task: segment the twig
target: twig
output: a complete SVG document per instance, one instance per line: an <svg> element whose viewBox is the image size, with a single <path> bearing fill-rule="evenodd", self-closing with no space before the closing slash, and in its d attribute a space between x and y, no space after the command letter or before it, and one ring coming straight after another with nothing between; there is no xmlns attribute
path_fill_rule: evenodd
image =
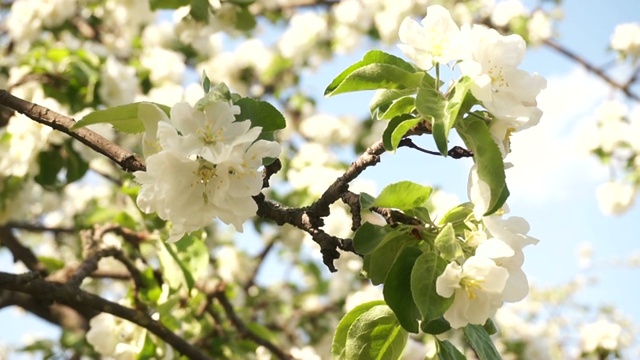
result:
<svg viewBox="0 0 640 360"><path fill-rule="evenodd" d="M146 168L144 162L139 156L124 149L96 133L86 128L81 128L76 131L72 131L71 127L75 124L75 120L46 108L30 102L23 100L12 95L5 90L0 89L0 104L12 109L26 116L39 123L49 126L74 138L110 159L126 171L130 172L139 171L144 171Z"/></svg>
<svg viewBox="0 0 640 360"><path fill-rule="evenodd" d="M49 227L44 225L38 224L33 224L17 222L9 222L4 225L8 228L18 229L31 232L51 232L55 234L65 233L67 234L74 233L78 230L72 228L54 227Z"/></svg>
<svg viewBox="0 0 640 360"><path fill-rule="evenodd" d="M43 276L47 276L48 272L46 268L37 258L31 249L21 244L17 238L14 235L9 227L5 226L0 227L0 244L8 248L14 258L14 262L20 261L30 270L38 273Z"/></svg>
<svg viewBox="0 0 640 360"><path fill-rule="evenodd" d="M44 280L37 273L28 273L19 275L0 272L0 288L30 294L37 298L68 305L74 308L89 308L99 312L105 312L134 323L148 330L160 338L189 359L210 359L205 353L165 327L162 323L154 320L146 313L125 307L117 303L112 302L73 286Z"/></svg>
<svg viewBox="0 0 640 360"><path fill-rule="evenodd" d="M258 262L253 271L251 275L247 281L244 286L244 290L246 291L250 288L255 284L255 280L265 259L275 244L275 239L271 239L260 253L256 257Z"/></svg>
<svg viewBox="0 0 640 360"><path fill-rule="evenodd" d="M241 335L249 339L259 345L263 346L272 352L278 359L287 360L293 359L293 357L285 352L274 344L250 330L238 316L235 312L232 305L226 296L225 291L225 283L221 283L212 295L216 298L223 308L229 320Z"/></svg>
<svg viewBox="0 0 640 360"><path fill-rule="evenodd" d="M640 103L640 96L631 91L629 81L625 84L620 84L607 75L600 69L596 67L578 55L557 43L551 39L544 40L544 44L555 50L561 54L576 62L611 86L621 91L628 97Z"/></svg>
<svg viewBox="0 0 640 360"><path fill-rule="evenodd" d="M368 209L382 216L389 225L393 227L397 226L399 222L400 223L410 225L421 226L425 224L418 219L407 215L399 211L387 208L375 207Z"/></svg>
<svg viewBox="0 0 640 360"><path fill-rule="evenodd" d="M343 202L349 206L352 217L352 225L351 230L356 231L361 225L362 220L361 216L360 195L354 193L350 191L347 191L342 194L341 199Z"/></svg>

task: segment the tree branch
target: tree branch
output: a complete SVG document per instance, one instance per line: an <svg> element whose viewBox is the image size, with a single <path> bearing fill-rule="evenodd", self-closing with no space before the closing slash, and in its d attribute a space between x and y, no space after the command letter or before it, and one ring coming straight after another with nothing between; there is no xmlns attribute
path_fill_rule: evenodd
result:
<svg viewBox="0 0 640 360"><path fill-rule="evenodd" d="M223 308L229 320L241 335L249 339L259 345L263 346L272 352L278 359L287 360L291 360L294 358L289 354L288 354L274 344L250 330L242 320L238 316L235 312L232 305L226 296L225 291L225 283L221 283L213 293L212 296L216 298Z"/></svg>
<svg viewBox="0 0 640 360"><path fill-rule="evenodd" d="M71 131L71 127L75 124L75 120L46 108L19 98L15 97L5 90L0 89L0 104L12 109L26 116L39 123L49 126L74 138L101 154L105 156L117 164L127 172L142 171L146 170L144 162L139 156L124 149L96 133L86 128L81 128L75 131Z"/></svg>
<svg viewBox="0 0 640 360"><path fill-rule="evenodd" d="M172 332L159 322L154 320L144 312L134 310L92 294L70 285L46 281L35 273L28 273L19 275L0 272L0 288L29 294L40 299L68 305L72 307L89 308L99 312L105 312L134 323L148 330L166 342L183 355L191 359L210 359L206 354L177 335Z"/></svg>
<svg viewBox="0 0 640 360"><path fill-rule="evenodd" d="M44 265L39 261L31 249L21 244L17 238L15 237L10 228L6 226L2 226L0 229L0 244L8 248L14 258L14 262L20 261L30 270L45 276L49 273L48 272Z"/></svg>

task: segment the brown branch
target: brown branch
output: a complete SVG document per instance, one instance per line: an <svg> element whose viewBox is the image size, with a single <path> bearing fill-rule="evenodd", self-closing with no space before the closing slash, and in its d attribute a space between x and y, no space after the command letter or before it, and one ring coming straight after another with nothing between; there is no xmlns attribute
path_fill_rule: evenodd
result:
<svg viewBox="0 0 640 360"><path fill-rule="evenodd" d="M46 267L39 261L31 249L21 244L12 232L10 227L2 226L0 229L0 244L8 248L12 254L15 262L20 261L30 270L38 273L44 276L48 274Z"/></svg>
<svg viewBox="0 0 640 360"><path fill-rule="evenodd" d="M630 88L631 83L622 84L618 83L606 74L600 69L596 67L575 53L557 43L551 39L544 40L544 44L555 50L566 57L576 62L611 86L623 92L628 97L640 103L640 96L632 92Z"/></svg>
<svg viewBox="0 0 640 360"><path fill-rule="evenodd" d="M165 327L162 323L154 320L146 313L125 307L117 303L109 301L98 296L69 285L46 281L35 273L28 273L19 275L0 272L0 288L29 294L40 299L67 305L73 308L89 308L99 312L105 312L126 320L145 328L163 340L189 359L210 359L205 353Z"/></svg>
<svg viewBox="0 0 640 360"><path fill-rule="evenodd" d="M360 195L354 193L349 191L347 191L341 195L341 200L349 206L352 217L352 225L351 230L356 231L361 225L362 220L361 216Z"/></svg>
<svg viewBox="0 0 640 360"><path fill-rule="evenodd" d="M75 124L75 120L46 108L19 98L15 97L5 90L0 89L0 104L27 116L37 122L49 126L70 136L88 146L97 152L105 156L117 164L123 169L129 172L140 171L145 171L146 168L144 162L139 156L124 149L96 133L86 128L82 128L72 131L71 127Z"/></svg>
<svg viewBox="0 0 640 360"><path fill-rule="evenodd" d="M5 228L10 228L22 230L32 232L51 232L55 234L65 233L66 234L74 233L78 230L71 228L53 227L49 227L44 225L38 224L34 224L18 222L11 222L11 221L5 224Z"/></svg>
<svg viewBox="0 0 640 360"><path fill-rule="evenodd" d="M271 342L261 337L246 326L246 325L237 315L225 293L225 283L220 283L218 287L211 296L215 297L223 308L229 320L242 336L247 338L259 345L263 346L272 352L278 359L287 360L291 360L294 358L289 354L288 354Z"/></svg>

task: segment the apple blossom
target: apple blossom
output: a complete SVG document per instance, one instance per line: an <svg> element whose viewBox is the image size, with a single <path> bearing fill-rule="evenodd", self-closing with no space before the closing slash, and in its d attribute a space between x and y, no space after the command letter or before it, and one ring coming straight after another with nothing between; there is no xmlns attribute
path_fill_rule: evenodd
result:
<svg viewBox="0 0 640 360"><path fill-rule="evenodd" d="M509 138L510 133L528 128L537 124L543 112L537 107L536 97L542 89L546 88L546 80L537 74L531 74L517 68L523 58L526 47L524 40L518 35L501 35L495 30L479 25L464 26L461 30L467 52L459 66L462 74L471 78L473 82L471 89L472 93L496 119L490 126L491 133L498 144Z"/></svg>
<svg viewBox="0 0 640 360"><path fill-rule="evenodd" d="M443 317L450 323L451 327L457 329L469 324L484 324L488 318L494 315L496 311L502 304L502 293L509 275L507 270L496 265L493 260L478 256L472 256L466 260L461 267L457 262L449 263L442 274L436 279L436 290L439 295L446 298L454 297L454 301Z"/></svg>
<svg viewBox="0 0 640 360"><path fill-rule="evenodd" d="M609 181L598 186L596 190L596 196L600 209L604 214L611 215L622 214L633 205L637 190L631 185L616 181Z"/></svg>
<svg viewBox="0 0 640 360"><path fill-rule="evenodd" d="M398 33L400 40L403 44L397 45L401 50L422 69L428 70L432 68L435 63L441 63L445 64L451 61L459 58L458 53L460 49L458 43L460 30L453 20L448 10L441 6L437 5L432 5L427 8L427 15L419 24L414 20L410 18L405 18L401 24Z"/></svg>
<svg viewBox="0 0 640 360"><path fill-rule="evenodd" d="M640 23L624 23L616 26L612 35L610 43L611 48L618 51L623 57L630 56L635 62L640 56Z"/></svg>

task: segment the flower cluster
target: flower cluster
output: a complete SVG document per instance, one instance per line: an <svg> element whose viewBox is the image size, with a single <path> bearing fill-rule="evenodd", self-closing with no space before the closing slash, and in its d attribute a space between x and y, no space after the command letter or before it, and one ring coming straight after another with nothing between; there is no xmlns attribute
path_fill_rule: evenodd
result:
<svg viewBox="0 0 640 360"><path fill-rule="evenodd" d="M527 43L518 35L503 36L495 30L481 25L465 25L460 29L454 22L449 11L438 5L428 7L427 15L420 24L410 18L404 19L399 31L400 40L405 44L400 45L401 50L419 66L427 71L435 65L458 62L461 73L472 80L471 92L496 119L490 126L491 134L499 145L504 157L508 152L508 141L511 133L537 125L543 112L537 107L536 97L546 86L546 80L537 74L530 74L518 68L524 56Z"/></svg>
<svg viewBox="0 0 640 360"><path fill-rule="evenodd" d="M439 295L448 298L455 295L453 304L444 315L453 328L459 328L469 324L484 324L489 317L493 316L503 302L516 302L524 299L529 290L527 278L521 267L524 261L523 247L532 244L536 244L538 240L527 235L530 227L525 219L518 217L511 217L504 219L499 214L483 218L484 229L479 227L467 233L466 244L475 249L474 254L465 260L461 265L456 261L449 263L444 271L438 278L436 282L436 290Z"/></svg>
<svg viewBox="0 0 640 360"><path fill-rule="evenodd" d="M280 145L275 142L257 139L261 132L262 127L251 127L251 121L235 121L235 115L240 114L240 108L227 101L207 101L194 107L185 102L179 103L172 107L169 117L156 106L150 104L143 111L146 131L143 140L143 144L147 167L146 172L139 171L134 174L136 181L142 185L137 200L138 207L147 213L156 212L162 219L170 221L173 225L170 237L171 241L179 240L184 234L203 228L216 217L228 224L233 224L237 230L242 231L243 222L256 213L257 206L252 197L260 192L262 185L261 174L258 170L264 158L274 158L280 154Z"/></svg>

